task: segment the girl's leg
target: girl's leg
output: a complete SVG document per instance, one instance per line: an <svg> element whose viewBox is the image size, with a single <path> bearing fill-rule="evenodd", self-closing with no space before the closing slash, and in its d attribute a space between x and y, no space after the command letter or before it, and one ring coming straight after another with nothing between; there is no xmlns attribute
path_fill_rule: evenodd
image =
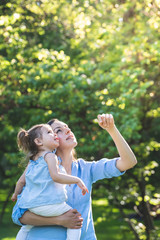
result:
<svg viewBox="0 0 160 240"><path fill-rule="evenodd" d="M27 238L28 233L33 226L27 225L23 226L22 226L18 233L16 237L16 240L26 240Z"/></svg>
<svg viewBox="0 0 160 240"><path fill-rule="evenodd" d="M71 207L64 202L64 203L49 205L37 207L29 209L29 211L30 211L38 215L50 217L51 216L57 216L61 215L66 212L70 210L71 209L72 209Z"/></svg>
<svg viewBox="0 0 160 240"><path fill-rule="evenodd" d="M81 234L81 229L69 229L68 227L67 232L67 239L65 240L80 240Z"/></svg>

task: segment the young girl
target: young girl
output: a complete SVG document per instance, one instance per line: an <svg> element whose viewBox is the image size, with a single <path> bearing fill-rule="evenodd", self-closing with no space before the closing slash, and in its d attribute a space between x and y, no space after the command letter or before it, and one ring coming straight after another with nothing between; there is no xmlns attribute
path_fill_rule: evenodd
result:
<svg viewBox="0 0 160 240"><path fill-rule="evenodd" d="M58 216L70 210L72 208L66 204L67 196L64 184L77 184L82 190L83 196L88 190L83 182L80 178L72 176L67 174L62 166L63 165L59 165L57 157L52 151L59 146L59 140L56 133L54 133L51 127L47 124L39 124L41 125L36 125L27 131L23 129L18 133L18 144L19 148L25 152L30 160L28 165L24 173L20 178L17 183L14 193L12 197L12 201L16 200L18 196L18 204L20 208L28 208L32 212L39 215L44 216ZM80 229L67 229L67 240L76 240L80 239ZM17 195L21 192L24 185L26 185L21 195ZM26 228L26 236L27 232L30 228L24 227Z"/></svg>

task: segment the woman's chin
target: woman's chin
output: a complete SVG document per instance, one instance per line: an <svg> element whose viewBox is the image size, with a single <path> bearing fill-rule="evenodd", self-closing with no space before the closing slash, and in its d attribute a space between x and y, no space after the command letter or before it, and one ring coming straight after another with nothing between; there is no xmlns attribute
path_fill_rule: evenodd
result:
<svg viewBox="0 0 160 240"><path fill-rule="evenodd" d="M69 148L70 147L74 147L73 148L77 146L77 141L73 141L67 144Z"/></svg>
<svg viewBox="0 0 160 240"><path fill-rule="evenodd" d="M68 143L64 145L66 146L61 146L63 145L59 146L63 149L72 149L76 147L77 146L77 142L75 141L69 141L71 142L66 142Z"/></svg>

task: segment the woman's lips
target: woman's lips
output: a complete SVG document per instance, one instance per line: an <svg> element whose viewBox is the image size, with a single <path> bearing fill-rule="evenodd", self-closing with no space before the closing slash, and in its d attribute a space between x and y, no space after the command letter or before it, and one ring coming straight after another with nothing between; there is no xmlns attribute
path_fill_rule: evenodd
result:
<svg viewBox="0 0 160 240"><path fill-rule="evenodd" d="M66 139L66 140L71 139L75 138L74 137L73 135L69 135Z"/></svg>

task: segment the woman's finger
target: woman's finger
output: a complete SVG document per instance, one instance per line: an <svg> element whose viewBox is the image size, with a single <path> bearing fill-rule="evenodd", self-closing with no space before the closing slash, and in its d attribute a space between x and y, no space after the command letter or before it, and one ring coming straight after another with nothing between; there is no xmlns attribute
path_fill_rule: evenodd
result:
<svg viewBox="0 0 160 240"><path fill-rule="evenodd" d="M104 124L105 122L105 114L102 114L101 117L102 122L100 123Z"/></svg>
<svg viewBox="0 0 160 240"><path fill-rule="evenodd" d="M106 127L109 127L109 114L105 114L105 119Z"/></svg>
<svg viewBox="0 0 160 240"><path fill-rule="evenodd" d="M114 124L113 123L113 118L112 114L109 114L110 116L109 120L110 118L110 125Z"/></svg>
<svg viewBox="0 0 160 240"><path fill-rule="evenodd" d="M97 117L100 124L102 122L101 115L99 115Z"/></svg>

